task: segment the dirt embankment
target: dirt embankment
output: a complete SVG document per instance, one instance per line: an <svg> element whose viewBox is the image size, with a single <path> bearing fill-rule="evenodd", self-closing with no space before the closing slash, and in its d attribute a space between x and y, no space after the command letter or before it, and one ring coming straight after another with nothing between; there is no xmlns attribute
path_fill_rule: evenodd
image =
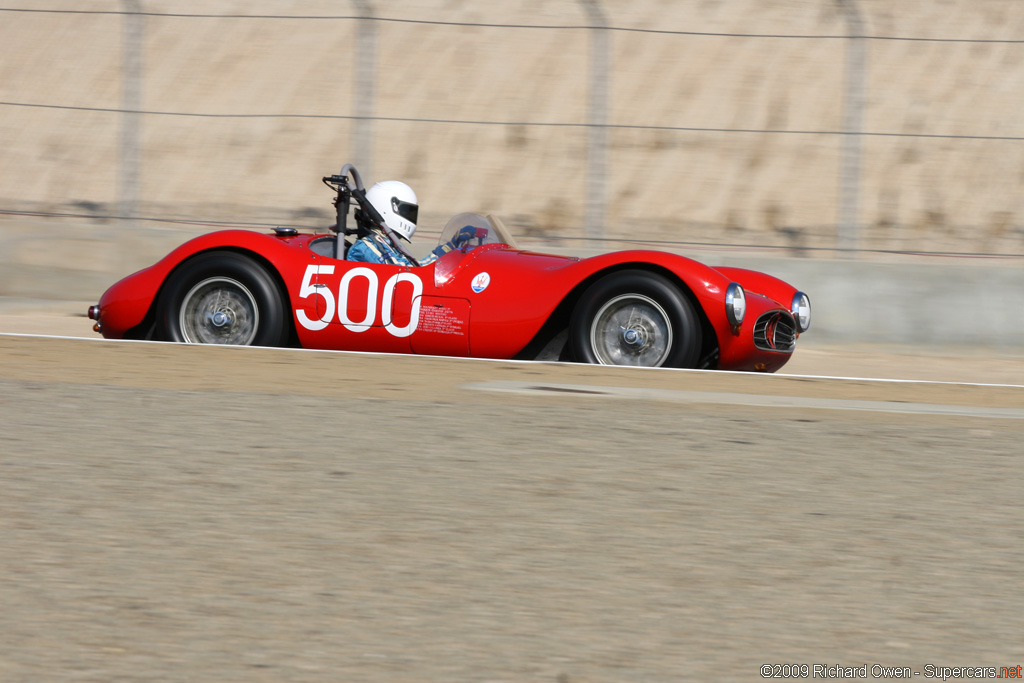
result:
<svg viewBox="0 0 1024 683"><path fill-rule="evenodd" d="M141 214L222 220L321 222L329 219L329 203L318 179L348 161L364 162L369 180L398 177L415 185L431 226L464 209L499 212L519 231L580 235L587 199L590 31L579 27L595 23L576 1L474 4L432 0L374 4L378 16L401 20L375 22L371 67L354 55L363 25L353 19L145 17L141 108L139 126ZM832 247L838 202L847 24L837 2L800 2L642 0L605 4L608 25L635 30L611 32L607 122L619 126L608 133L607 233L617 237ZM1018 189L1024 146L1005 142L1024 133L1018 114L1024 104L1024 61L1015 40L1024 32L1024 10L1015 0L859 1L864 34L940 40L866 40L864 131L880 134L862 139L861 246L888 249L1020 252L1024 206ZM0 66L0 100L80 109L3 106L1 129L0 206L116 214L123 128L123 2L98 0L89 6L111 14L5 13L0 32L7 56ZM322 1L188 2L148 2L151 13L334 16L354 14L352 6ZM373 84L373 102L360 109L353 101L361 77ZM81 10L73 0L51 0L48 8ZM352 117L367 113L380 119L358 127ZM460 23L517 24L514 28L467 26ZM975 39L994 42L960 43L941 39ZM569 27L530 30L523 24ZM370 149L367 160L354 158L360 148ZM325 118L283 118L284 113Z"/></svg>

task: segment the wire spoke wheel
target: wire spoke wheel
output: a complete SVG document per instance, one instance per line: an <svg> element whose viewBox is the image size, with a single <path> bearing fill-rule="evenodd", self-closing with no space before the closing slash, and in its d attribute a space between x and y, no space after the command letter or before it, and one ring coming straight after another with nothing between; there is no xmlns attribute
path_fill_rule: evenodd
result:
<svg viewBox="0 0 1024 683"><path fill-rule="evenodd" d="M578 361L597 364L648 367L694 367L698 361L702 332L696 312L681 284L659 274L647 271L630 269L612 272L597 280L585 290L574 308L569 327L569 342L573 357Z"/></svg>
<svg viewBox="0 0 1024 683"><path fill-rule="evenodd" d="M592 346L600 364L655 367L663 365L672 347L673 337L672 327L667 313L657 302L650 298L639 294L627 294L614 298L603 305L595 317L590 334Z"/></svg>
<svg viewBox="0 0 1024 683"><path fill-rule="evenodd" d="M251 345L259 328L259 311L255 298L247 288L236 280L224 277L213 277L199 282L185 295L180 310L180 328L187 343Z"/></svg>
<svg viewBox="0 0 1024 683"><path fill-rule="evenodd" d="M247 256L234 253L217 251L200 254L187 261L169 276L158 303L156 339L185 343L233 345L280 346L287 342L289 331L285 296L271 271Z"/></svg>

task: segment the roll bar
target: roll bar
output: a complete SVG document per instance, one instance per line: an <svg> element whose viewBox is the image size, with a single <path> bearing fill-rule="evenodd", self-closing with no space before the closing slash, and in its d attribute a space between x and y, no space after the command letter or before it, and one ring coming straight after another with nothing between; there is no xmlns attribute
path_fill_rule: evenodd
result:
<svg viewBox="0 0 1024 683"><path fill-rule="evenodd" d="M323 177L324 184L336 191L336 197L334 201L336 212L336 224L332 229L336 234L334 258L341 260L345 259L345 234L360 234L368 228L360 224L362 217L380 226L384 221L380 214L366 199L366 191L359 173L353 165L349 163L343 166L339 174ZM357 226L354 230L347 227L347 217L352 198L356 200L357 205L363 215L356 213Z"/></svg>

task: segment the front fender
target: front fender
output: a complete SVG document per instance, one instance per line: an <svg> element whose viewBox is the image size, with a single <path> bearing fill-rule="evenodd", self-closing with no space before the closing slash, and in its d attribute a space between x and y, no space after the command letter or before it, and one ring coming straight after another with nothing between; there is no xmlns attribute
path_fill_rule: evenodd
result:
<svg viewBox="0 0 1024 683"><path fill-rule="evenodd" d="M471 301L473 326L472 355L496 357L510 357L520 352L555 314L557 309L568 310L579 293L594 280L610 272L626 268L639 268L662 273L680 281L693 297L717 336L728 334L730 329L724 310L725 291L730 281L726 276L703 264L681 256L662 252L638 250L611 253L583 259L507 249L491 249L474 257L443 285L451 294ZM487 272L489 284L485 291L477 292L470 288L472 277Z"/></svg>
<svg viewBox="0 0 1024 683"><path fill-rule="evenodd" d="M739 268L729 267L718 267L714 269L739 284L747 291L757 293L772 299L782 307L788 310L791 306L793 297L798 290L788 283L778 278L762 272Z"/></svg>

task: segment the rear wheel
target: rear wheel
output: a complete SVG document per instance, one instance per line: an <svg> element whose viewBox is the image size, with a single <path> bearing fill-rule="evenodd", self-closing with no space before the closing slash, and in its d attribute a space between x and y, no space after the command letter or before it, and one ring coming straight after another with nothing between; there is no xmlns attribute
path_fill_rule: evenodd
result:
<svg viewBox="0 0 1024 683"><path fill-rule="evenodd" d="M272 346L282 346L288 338L284 302L275 280L265 268L251 258L232 252L212 252L194 257L178 268L168 280L158 302L158 334L160 339L188 343Z"/></svg>
<svg viewBox="0 0 1024 683"><path fill-rule="evenodd" d="M570 327L570 342L576 359L587 363L651 367L695 367L700 349L701 330L693 306L677 285L660 275L638 270L628 270L610 274L599 280L585 291L574 311Z"/></svg>

